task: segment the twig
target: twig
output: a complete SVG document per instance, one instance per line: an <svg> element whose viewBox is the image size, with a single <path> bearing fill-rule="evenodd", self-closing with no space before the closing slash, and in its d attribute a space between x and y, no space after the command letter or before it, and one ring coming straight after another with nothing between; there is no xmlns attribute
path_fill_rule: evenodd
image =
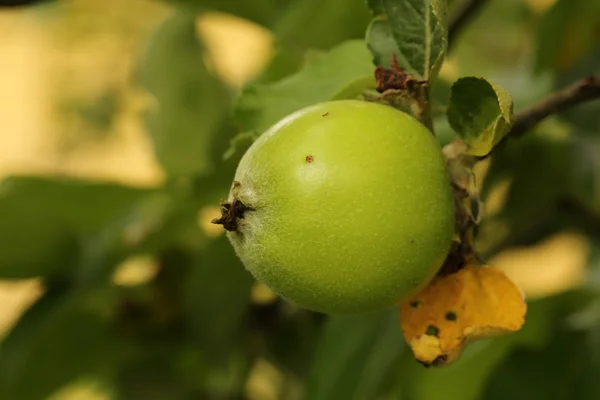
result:
<svg viewBox="0 0 600 400"><path fill-rule="evenodd" d="M523 110L516 114L515 121L511 130L508 136L519 136L552 114L559 113L578 104L600 97L600 77L594 76L589 76L570 86L553 94L538 103Z"/></svg>
<svg viewBox="0 0 600 400"><path fill-rule="evenodd" d="M456 40L457 35L459 35L463 28L473 19L486 3L489 0L466 0L461 6L461 8L454 14L449 23L448 32L448 51L450 50Z"/></svg>
<svg viewBox="0 0 600 400"><path fill-rule="evenodd" d="M549 116L559 113L584 102L600 98L600 77L596 76L589 76L572 85L552 94L539 102L527 108L516 113L512 128L508 134L500 140L496 146L503 145L509 137L519 137ZM478 160L483 160L492 154L490 153L486 155L478 158Z"/></svg>

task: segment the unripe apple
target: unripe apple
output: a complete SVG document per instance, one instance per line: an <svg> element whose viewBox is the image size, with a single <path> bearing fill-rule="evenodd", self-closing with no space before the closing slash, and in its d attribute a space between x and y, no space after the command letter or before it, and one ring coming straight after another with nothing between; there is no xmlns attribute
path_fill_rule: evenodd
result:
<svg viewBox="0 0 600 400"><path fill-rule="evenodd" d="M435 275L448 253L454 233L454 204L450 179L440 147L431 132L411 116L388 106L359 100L338 100L318 104L292 113L260 136L245 153L238 166L227 203L223 203L223 216L218 222L226 226L228 237L246 268L276 293L302 307L329 314L364 313L390 307L424 287Z"/></svg>

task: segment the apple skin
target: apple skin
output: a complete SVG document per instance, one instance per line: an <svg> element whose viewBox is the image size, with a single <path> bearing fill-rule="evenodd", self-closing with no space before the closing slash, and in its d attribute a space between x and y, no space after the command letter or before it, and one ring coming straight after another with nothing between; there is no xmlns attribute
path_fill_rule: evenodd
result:
<svg viewBox="0 0 600 400"><path fill-rule="evenodd" d="M241 261L254 277L282 297L304 308L328 314L354 314L370 312L391 307L420 290L434 277L448 254L454 234L454 203L450 178L440 146L429 130L411 116L388 106L359 100L336 100L311 106L287 116L259 137L240 160L228 200L241 206L235 229L226 233Z"/></svg>

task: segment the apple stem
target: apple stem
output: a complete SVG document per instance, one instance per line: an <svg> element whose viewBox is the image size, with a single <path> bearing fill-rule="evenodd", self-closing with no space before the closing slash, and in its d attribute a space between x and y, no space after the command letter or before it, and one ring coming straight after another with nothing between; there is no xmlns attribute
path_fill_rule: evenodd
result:
<svg viewBox="0 0 600 400"><path fill-rule="evenodd" d="M469 160L465 160L458 152L458 156L449 152L444 154L446 155L454 198L455 220L455 240L452 245L451 249L443 265L439 270L438 275L447 275L457 272L465 266L471 264L477 264L482 265L486 263L477 252L475 246L475 239L480 218L479 201L479 196L475 186L474 175Z"/></svg>
<svg viewBox="0 0 600 400"><path fill-rule="evenodd" d="M432 117L431 116L431 109L429 99L429 88L428 83L418 86L415 97L418 110L416 115L419 120L435 135Z"/></svg>

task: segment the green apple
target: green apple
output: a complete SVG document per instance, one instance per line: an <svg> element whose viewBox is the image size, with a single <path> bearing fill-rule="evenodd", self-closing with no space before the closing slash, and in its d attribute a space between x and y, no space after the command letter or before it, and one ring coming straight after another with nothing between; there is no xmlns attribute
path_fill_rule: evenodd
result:
<svg viewBox="0 0 600 400"><path fill-rule="evenodd" d="M429 130L411 116L388 106L359 100L337 100L314 105L287 116L259 137L244 154L238 166L228 200L223 206L223 217L217 222L225 224L228 237L244 265L256 278L284 298L302 307L329 314L364 313L391 307L422 288L434 277L449 252L454 232L454 204L450 177L439 145Z"/></svg>

